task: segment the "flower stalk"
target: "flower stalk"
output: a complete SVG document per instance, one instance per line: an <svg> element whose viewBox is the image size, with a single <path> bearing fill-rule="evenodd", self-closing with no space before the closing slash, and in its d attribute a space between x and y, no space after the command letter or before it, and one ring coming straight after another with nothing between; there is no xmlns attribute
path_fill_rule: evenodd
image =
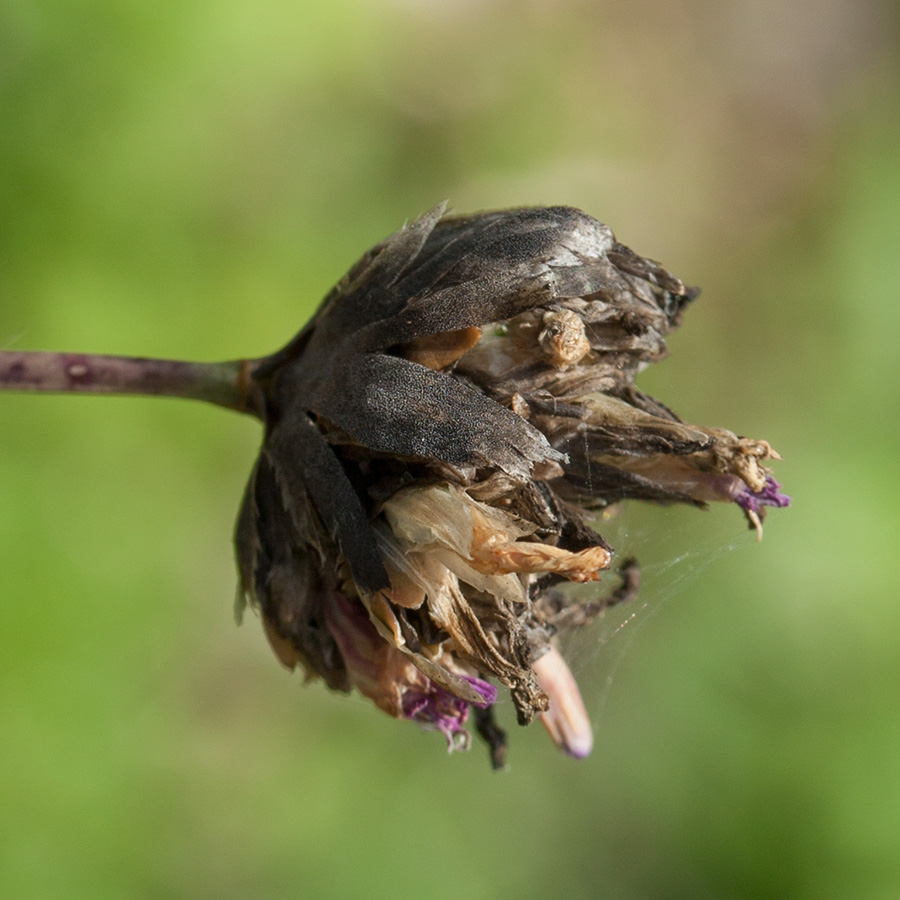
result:
<svg viewBox="0 0 900 900"><path fill-rule="evenodd" d="M247 360L207 363L162 359L89 354L28 351L0 351L0 390L28 392L161 396L204 401L227 409L262 417L261 399L251 375L253 364Z"/></svg>

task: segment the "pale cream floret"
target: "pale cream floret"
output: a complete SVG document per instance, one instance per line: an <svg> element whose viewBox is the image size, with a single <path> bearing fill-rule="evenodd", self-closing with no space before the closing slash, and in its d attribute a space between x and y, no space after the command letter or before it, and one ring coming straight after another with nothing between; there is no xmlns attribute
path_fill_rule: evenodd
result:
<svg viewBox="0 0 900 900"><path fill-rule="evenodd" d="M556 745L570 756L583 758L590 754L593 744L593 733L590 721L574 676L563 658L552 644L547 651L532 664L538 683L549 699L549 708L539 714L540 720Z"/></svg>

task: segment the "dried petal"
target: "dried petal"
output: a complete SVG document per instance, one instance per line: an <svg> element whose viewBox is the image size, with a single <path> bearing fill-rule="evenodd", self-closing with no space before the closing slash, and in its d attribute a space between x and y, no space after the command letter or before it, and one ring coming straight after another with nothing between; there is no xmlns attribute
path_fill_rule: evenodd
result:
<svg viewBox="0 0 900 900"><path fill-rule="evenodd" d="M598 546L574 553L552 545L533 542L515 542L476 549L474 562L488 570L503 574L512 572L527 573L554 573L575 582L599 581L600 571L608 567L611 559L611 553L604 547Z"/></svg>
<svg viewBox="0 0 900 900"><path fill-rule="evenodd" d="M736 503L746 510L759 513L761 506L771 506L781 508L790 506L792 498L780 492L781 485L770 475L766 475L762 490L754 491L748 486L744 487L734 499Z"/></svg>

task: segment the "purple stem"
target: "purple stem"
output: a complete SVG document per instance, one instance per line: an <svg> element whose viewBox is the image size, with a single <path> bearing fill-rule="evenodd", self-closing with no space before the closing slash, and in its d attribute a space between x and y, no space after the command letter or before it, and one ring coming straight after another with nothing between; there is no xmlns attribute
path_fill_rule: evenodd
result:
<svg viewBox="0 0 900 900"><path fill-rule="evenodd" d="M0 390L97 394L128 394L177 397L200 400L233 410L262 417L262 404L251 377L251 362L246 360L210 363L70 353L0 351Z"/></svg>

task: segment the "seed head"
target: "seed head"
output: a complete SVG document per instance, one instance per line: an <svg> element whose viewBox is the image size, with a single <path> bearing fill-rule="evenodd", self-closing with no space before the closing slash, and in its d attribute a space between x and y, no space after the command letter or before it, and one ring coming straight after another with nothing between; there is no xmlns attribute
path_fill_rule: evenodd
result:
<svg viewBox="0 0 900 900"><path fill-rule="evenodd" d="M613 550L590 524L591 514L627 498L703 506L712 501L735 502L759 529L766 507L789 503L764 463L777 456L765 442L683 423L666 406L635 388L635 374L667 353L665 339L697 294L660 266L617 243L611 230L578 210L561 207L500 211L465 217L445 217L443 204L371 249L330 292L309 324L282 350L260 363L250 375L264 406L265 438L242 505L236 532L241 601L258 609L268 638L282 663L343 692L356 688L387 713L442 732L451 750L467 746L470 710L497 766L505 759L505 734L492 719L497 682L509 691L521 725L539 715L555 744L575 758L589 754L593 734L574 678L554 645L557 629L582 626L607 605L629 596L638 579L633 563L623 569L626 587L583 605L556 589L559 583L596 581L611 565Z"/></svg>

